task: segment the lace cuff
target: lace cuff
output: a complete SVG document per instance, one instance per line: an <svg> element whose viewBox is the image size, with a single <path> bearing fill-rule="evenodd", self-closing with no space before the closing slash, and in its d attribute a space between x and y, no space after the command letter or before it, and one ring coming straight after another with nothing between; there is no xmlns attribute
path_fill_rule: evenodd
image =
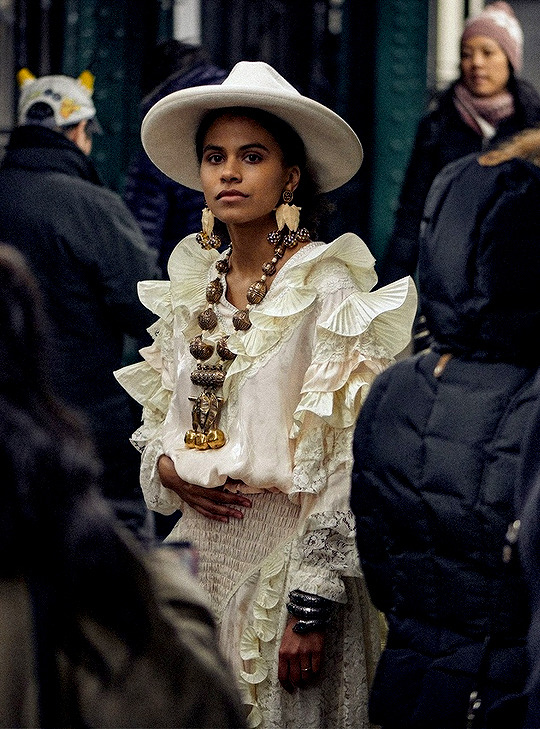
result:
<svg viewBox="0 0 540 729"><path fill-rule="evenodd" d="M344 469L349 472L352 468L352 441L354 425L341 430L337 430L325 424L313 424L314 415L310 414L304 423L306 427L300 432L296 446L293 471L293 487L292 498L297 504L299 499L298 493L318 494L324 491L332 474Z"/></svg>
<svg viewBox="0 0 540 729"><path fill-rule="evenodd" d="M180 509L181 509L182 501L176 492L163 486L159 477L158 470L158 462L159 458L163 453L161 438L159 437L147 444L142 454L141 463L141 485L145 501L149 509L153 510L165 515L169 515Z"/></svg>
<svg viewBox="0 0 540 729"><path fill-rule="evenodd" d="M347 602L342 577L362 577L356 545L354 527L354 517L351 511L342 511L332 513L324 512L312 514L308 519L305 532L297 541L297 547L300 566L291 583L290 590L296 589L315 594L338 603Z"/></svg>

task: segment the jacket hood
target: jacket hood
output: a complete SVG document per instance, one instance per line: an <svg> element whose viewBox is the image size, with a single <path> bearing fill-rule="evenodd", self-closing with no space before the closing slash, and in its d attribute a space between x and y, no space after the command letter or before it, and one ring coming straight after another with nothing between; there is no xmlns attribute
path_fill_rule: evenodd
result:
<svg viewBox="0 0 540 729"><path fill-rule="evenodd" d="M480 166L476 156L469 156L446 167L435 180L427 200L420 236L419 275L420 304L438 349L477 359L535 365L540 362L536 341L540 330L540 306L538 300L538 283L540 276L540 169L527 161L516 159L491 167Z"/></svg>
<svg viewBox="0 0 540 729"><path fill-rule="evenodd" d="M1 167L6 169L15 168L29 171L50 173L55 172L82 178L94 184L102 186L102 182L90 158L79 149L76 144L59 132L37 125L24 125L14 129L11 135Z"/></svg>
<svg viewBox="0 0 540 729"><path fill-rule="evenodd" d="M173 73L163 81L148 94L143 99L141 103L141 109L144 116L156 102L171 93L188 88L205 85L213 85L220 84L228 74L225 70L219 68L211 64L204 60L198 60L187 68L183 68Z"/></svg>

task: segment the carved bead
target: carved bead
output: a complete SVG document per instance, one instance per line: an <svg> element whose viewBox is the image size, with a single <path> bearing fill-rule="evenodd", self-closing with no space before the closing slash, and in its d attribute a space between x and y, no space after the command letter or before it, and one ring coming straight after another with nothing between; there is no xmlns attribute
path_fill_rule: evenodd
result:
<svg viewBox="0 0 540 729"><path fill-rule="evenodd" d="M220 237L213 233L209 235L203 231L196 234L196 240L199 245L205 250L218 249L221 245L222 241L221 241Z"/></svg>
<svg viewBox="0 0 540 729"><path fill-rule="evenodd" d="M193 384L205 388L216 389L222 386L225 378L225 372L221 369L217 367L205 366L199 366L191 373L190 378Z"/></svg>
<svg viewBox="0 0 540 729"><path fill-rule="evenodd" d="M207 331L212 330L217 326L218 321L216 313L214 312L212 308L208 308L198 315L198 321L199 325L202 329Z"/></svg>
<svg viewBox="0 0 540 729"><path fill-rule="evenodd" d="M204 361L208 359L213 355L214 349L213 345L203 342L201 334L193 339L190 343L189 347L191 355L195 358L199 360Z"/></svg>
<svg viewBox="0 0 540 729"><path fill-rule="evenodd" d="M281 232L277 230L274 230L267 235L267 239L271 245L275 245L279 243L281 239Z"/></svg>
<svg viewBox="0 0 540 729"><path fill-rule="evenodd" d="M208 236L205 232L200 232L196 234L196 240L199 245L204 249L208 249Z"/></svg>
<svg viewBox="0 0 540 729"><path fill-rule="evenodd" d="M264 281L260 280L253 284L249 287L246 295L247 301L251 304L259 304L263 300L266 295L267 291L267 287Z"/></svg>
<svg viewBox="0 0 540 729"><path fill-rule="evenodd" d="M208 239L208 249L215 249L215 250L219 249L222 243L221 239L216 233L212 233Z"/></svg>
<svg viewBox="0 0 540 729"><path fill-rule="evenodd" d="M229 268L229 262L228 258L224 258L226 259L220 259L216 262L215 266L217 271L222 274L224 274L228 272Z"/></svg>
<svg viewBox="0 0 540 729"><path fill-rule="evenodd" d="M199 450L205 450L209 448L209 447L206 434L202 433L196 433L195 442L195 448Z"/></svg>
<svg viewBox="0 0 540 729"><path fill-rule="evenodd" d="M206 298L209 303L218 303L223 293L223 285L218 277L207 285L206 290Z"/></svg>
<svg viewBox="0 0 540 729"><path fill-rule="evenodd" d="M310 236L309 231L305 228L301 228L296 232L296 237L298 242L306 242L310 241Z"/></svg>
<svg viewBox="0 0 540 729"><path fill-rule="evenodd" d="M227 341L228 337L224 337L217 341L216 347L218 355L224 360L230 361L235 359L237 355L230 350L227 346Z"/></svg>
<svg viewBox="0 0 540 729"><path fill-rule="evenodd" d="M273 276L275 274L276 270L276 265L274 264L278 261L271 260L273 261L266 262L262 267L263 273L269 276Z"/></svg>
<svg viewBox="0 0 540 729"><path fill-rule="evenodd" d="M219 429L211 429L206 435L206 441L208 446L212 449L217 449L222 447L225 445L226 439L225 434Z"/></svg>
<svg viewBox="0 0 540 729"><path fill-rule="evenodd" d="M238 331L244 331L248 330L251 326L251 322L249 318L249 313L247 309L243 309L245 310L240 310L235 313L232 319L233 327Z"/></svg>
<svg viewBox="0 0 540 729"><path fill-rule="evenodd" d="M292 232L291 232L284 236L283 241L283 245L288 248L294 248L297 244L298 243L296 231Z"/></svg>

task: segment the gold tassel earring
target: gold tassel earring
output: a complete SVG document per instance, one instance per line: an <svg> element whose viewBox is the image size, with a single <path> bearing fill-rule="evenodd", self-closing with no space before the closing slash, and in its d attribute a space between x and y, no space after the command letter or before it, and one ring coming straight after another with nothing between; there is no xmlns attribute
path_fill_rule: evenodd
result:
<svg viewBox="0 0 540 729"><path fill-rule="evenodd" d="M282 193L282 203L275 210L277 225L277 231L273 231L268 235L268 239L271 244L275 245L279 239L285 247L291 248L295 247L299 242L306 242L310 240L309 234L308 230L304 228L298 229L300 221L300 214L301 208L295 205L291 204L294 196L292 191L285 189ZM289 232L286 235L283 230L286 226Z"/></svg>
<svg viewBox="0 0 540 729"><path fill-rule="evenodd" d="M284 227L286 225L290 232L296 232L298 228L300 219L300 208L292 204L292 202L294 195L292 191L285 189L282 194L282 203L277 207L275 212L278 229L280 232Z"/></svg>
<svg viewBox="0 0 540 729"><path fill-rule="evenodd" d="M207 250L212 249L218 249L222 243L221 239L217 234L213 232L215 218L211 210L207 207L205 207L202 212L202 218L201 222L202 228L201 232L197 233L196 239L203 249Z"/></svg>

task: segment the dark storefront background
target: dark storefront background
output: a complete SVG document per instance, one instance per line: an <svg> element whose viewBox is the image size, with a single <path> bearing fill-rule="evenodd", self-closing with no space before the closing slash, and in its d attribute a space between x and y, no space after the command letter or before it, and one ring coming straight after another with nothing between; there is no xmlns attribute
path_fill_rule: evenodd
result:
<svg viewBox="0 0 540 729"><path fill-rule="evenodd" d="M378 257L384 246L416 125L426 100L426 65L429 0L202 0L201 17L202 41L213 61L228 70L239 60L262 60L271 64L300 91L333 108L349 122L361 139L365 153L364 165L354 179L332 197L339 211L321 237L330 238L349 229L363 236ZM93 158L104 180L112 188L121 191L129 159L139 144L139 105L151 48L173 35L173 4L171 0L13 0L15 20L13 50L15 70L26 65L34 74L61 73L76 76L87 67L96 75L95 101L105 134L95 140Z"/></svg>

